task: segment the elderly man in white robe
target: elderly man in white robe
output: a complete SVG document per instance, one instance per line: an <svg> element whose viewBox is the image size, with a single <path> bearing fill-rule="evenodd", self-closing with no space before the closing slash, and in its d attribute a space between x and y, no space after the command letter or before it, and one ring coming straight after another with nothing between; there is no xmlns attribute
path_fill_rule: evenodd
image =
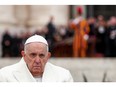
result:
<svg viewBox="0 0 116 87"><path fill-rule="evenodd" d="M13 65L7 66L1 69L0 70L0 82L73 82L73 79L69 71L70 70L67 70L61 67L57 66L54 65L48 62L48 60L51 56L51 54L52 53L48 52L48 44L47 42L42 36L38 35L34 35L30 37L26 40L24 47L24 50L21 52L22 56L22 58L20 62Z"/></svg>

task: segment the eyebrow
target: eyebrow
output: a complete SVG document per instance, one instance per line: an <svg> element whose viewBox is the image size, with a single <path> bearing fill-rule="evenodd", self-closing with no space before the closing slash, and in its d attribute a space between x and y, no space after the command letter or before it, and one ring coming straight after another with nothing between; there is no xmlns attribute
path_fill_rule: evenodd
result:
<svg viewBox="0 0 116 87"><path fill-rule="evenodd" d="M28 54L31 55L38 55L41 56L39 55L44 56L47 55L45 53L41 53L37 54L37 53L32 52Z"/></svg>

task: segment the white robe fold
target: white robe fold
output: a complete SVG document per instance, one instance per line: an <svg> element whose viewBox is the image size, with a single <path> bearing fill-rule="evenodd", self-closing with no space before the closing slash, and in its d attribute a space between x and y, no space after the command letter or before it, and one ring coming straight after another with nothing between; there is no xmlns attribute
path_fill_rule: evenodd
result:
<svg viewBox="0 0 116 87"><path fill-rule="evenodd" d="M21 61L13 65L8 66L1 69L0 70L0 82L36 82L36 81L28 69L26 64L23 58L22 57ZM42 78L42 82L73 82L73 79L69 71L65 69L54 65L48 62L49 63L46 63L44 72Z"/></svg>

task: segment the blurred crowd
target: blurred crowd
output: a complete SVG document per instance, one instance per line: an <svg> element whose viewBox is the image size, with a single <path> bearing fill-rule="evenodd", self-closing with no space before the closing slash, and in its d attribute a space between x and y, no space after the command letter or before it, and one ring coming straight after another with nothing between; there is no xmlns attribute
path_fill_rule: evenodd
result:
<svg viewBox="0 0 116 87"><path fill-rule="evenodd" d="M54 21L54 17L50 17L50 20L46 26L45 24L45 27L41 29L37 29L37 30L33 32L29 32L27 28L27 32L23 32L19 35L15 34L16 35L10 35L9 30L8 30L3 34L2 39L1 45L2 47L2 57L17 57L21 56L20 53L22 49L23 51L23 46L25 41L28 37L32 35L37 34L44 36L48 42L49 46L49 49L52 54L55 47L55 44L62 42L67 39L69 40L70 39L68 38L73 39L74 35L75 32L71 29L70 28L68 23L65 27L64 25L58 26L55 25L53 19ZM90 30L88 34L87 44L86 57L116 57L116 17L114 16L110 17L109 20L105 20L104 16L100 15L96 18L94 17L90 17L86 19L89 26ZM70 45L72 45L72 42L70 42ZM65 41L64 43L61 44L65 44ZM61 50L63 50L62 48ZM71 49L70 51L72 51Z"/></svg>
<svg viewBox="0 0 116 87"><path fill-rule="evenodd" d="M27 29L24 31L19 32L19 34L16 33L16 34L11 35L10 31L9 33L10 29L6 29L6 30L2 36L1 46L2 48L2 55L0 56L5 57L19 57L21 56L20 52L21 52L22 49L23 51L24 44L27 38L31 36L32 35L33 35L37 34L42 36L45 37L45 38L48 42L49 46L49 50L52 54L53 53L54 47L57 42L60 42L65 39L73 36L73 31L69 29L68 30L68 26L60 25L62 26L55 26L54 22L54 18L55 17L51 16L49 21L44 27L37 29L31 30L33 29Z"/></svg>
<svg viewBox="0 0 116 87"><path fill-rule="evenodd" d="M106 21L104 17L101 15L100 14L97 18L91 17L87 19L88 21L88 22L90 29L88 43L88 51L87 51L90 56L101 57L116 57L116 18L115 16L111 16L109 20Z"/></svg>

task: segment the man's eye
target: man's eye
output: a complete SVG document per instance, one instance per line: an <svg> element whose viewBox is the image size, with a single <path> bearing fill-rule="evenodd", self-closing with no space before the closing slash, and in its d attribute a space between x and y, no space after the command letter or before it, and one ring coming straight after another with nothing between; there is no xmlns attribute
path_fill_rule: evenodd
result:
<svg viewBox="0 0 116 87"><path fill-rule="evenodd" d="M29 55L32 57L35 57L36 55L37 54L33 53Z"/></svg>
<svg viewBox="0 0 116 87"><path fill-rule="evenodd" d="M44 58L46 56L44 54L40 54L39 56L40 58Z"/></svg>

